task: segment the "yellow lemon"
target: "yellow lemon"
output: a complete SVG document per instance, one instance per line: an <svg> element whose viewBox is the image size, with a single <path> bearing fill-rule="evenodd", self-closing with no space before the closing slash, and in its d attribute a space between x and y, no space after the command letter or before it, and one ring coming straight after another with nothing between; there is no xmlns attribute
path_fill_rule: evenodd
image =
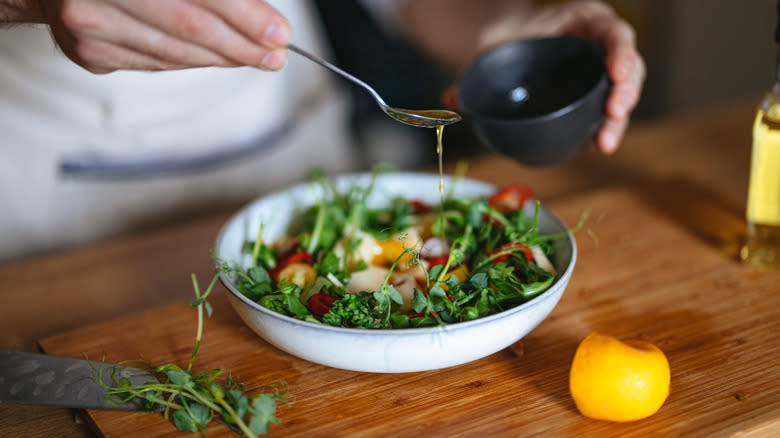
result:
<svg viewBox="0 0 780 438"><path fill-rule="evenodd" d="M656 413L665 401L669 393L670 379L670 367L665 354L656 346L647 342L636 340L622 342L614 337L594 332L588 335L580 344L575 353L571 367L569 385L571 395L579 411L585 416L590 418L620 422L639 420Z"/></svg>

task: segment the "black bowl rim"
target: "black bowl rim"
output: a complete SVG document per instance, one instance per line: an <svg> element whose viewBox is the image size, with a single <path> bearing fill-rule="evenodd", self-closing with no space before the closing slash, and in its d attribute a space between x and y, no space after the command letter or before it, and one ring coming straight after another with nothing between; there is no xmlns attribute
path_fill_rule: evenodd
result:
<svg viewBox="0 0 780 438"><path fill-rule="evenodd" d="M602 73L599 78L589 90L579 98L563 107L548 113L536 116L513 119L498 118L484 115L470 110L463 102L460 93L457 93L456 97L458 109L473 119L480 121L485 121L501 125L514 125L533 124L557 118L574 111L582 106L596 94L600 92L602 85L606 83L608 91L611 82L605 65ZM594 54L600 54L600 48L589 40L571 35L562 35L564 36L543 37L510 41L503 43L488 50L481 54L480 58L502 48L514 45L521 45L538 43L539 41L570 40L576 40L591 48ZM460 83L472 70L473 66L460 75L457 81L456 89L460 89ZM600 58L605 59L601 54ZM603 117L602 113L599 117Z"/></svg>

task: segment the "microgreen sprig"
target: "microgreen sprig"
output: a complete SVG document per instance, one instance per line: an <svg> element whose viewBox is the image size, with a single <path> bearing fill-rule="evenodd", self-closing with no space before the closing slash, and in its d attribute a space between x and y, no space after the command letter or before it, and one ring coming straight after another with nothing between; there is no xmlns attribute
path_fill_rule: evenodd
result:
<svg viewBox="0 0 780 438"><path fill-rule="evenodd" d="M214 310L207 299L210 295L223 269L221 267L202 294L196 276L191 276L195 297L189 304L197 309L197 327L194 347L186 371L175 364L167 364L152 368L154 372L166 378L161 382L154 381L133 386L127 378L120 378L113 372L106 378L100 373L97 378L98 383L106 389L106 396L114 403L121 404L139 400L146 409L155 410L162 406L165 419L172 418L177 428L183 431L206 432L208 424L215 418L219 419L235 431L251 438L267 433L269 425L280 421L275 415L277 402L290 403L286 384L280 380L270 387L272 391L251 395L247 393L244 385L229 376L220 380L226 370L212 369L196 374L191 371L201 344L205 311L210 318Z"/></svg>

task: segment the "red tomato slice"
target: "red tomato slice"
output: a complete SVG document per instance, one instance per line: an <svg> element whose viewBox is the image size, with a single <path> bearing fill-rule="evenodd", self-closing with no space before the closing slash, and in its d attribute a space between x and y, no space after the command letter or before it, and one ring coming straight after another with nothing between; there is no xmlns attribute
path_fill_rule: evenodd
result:
<svg viewBox="0 0 780 438"><path fill-rule="evenodd" d="M321 293L316 293L310 297L308 303L308 307L310 311L320 316L322 316L329 312L330 309L334 302L339 300L339 297L332 295Z"/></svg>
<svg viewBox="0 0 780 438"><path fill-rule="evenodd" d="M521 242L509 242L499 247L496 252L502 252L508 250L516 251L521 251L526 257L529 261L533 261L533 254L530 248L526 245ZM509 254L504 254L492 259L496 262L505 262L508 258Z"/></svg>
<svg viewBox="0 0 780 438"><path fill-rule="evenodd" d="M532 190L527 186L519 184L511 184L504 187L496 193L488 198L488 204L493 207L502 212L512 212L516 211L522 207L525 201L533 196Z"/></svg>
<svg viewBox="0 0 780 438"><path fill-rule="evenodd" d="M302 251L294 254L288 257L281 262L279 266L284 267L291 264L296 263L305 263L313 266L313 257L311 254Z"/></svg>
<svg viewBox="0 0 780 438"><path fill-rule="evenodd" d="M443 255L437 256L435 257L431 257L429 260L428 258L429 266L431 268L438 265L445 265L449 257L449 254L445 254Z"/></svg>

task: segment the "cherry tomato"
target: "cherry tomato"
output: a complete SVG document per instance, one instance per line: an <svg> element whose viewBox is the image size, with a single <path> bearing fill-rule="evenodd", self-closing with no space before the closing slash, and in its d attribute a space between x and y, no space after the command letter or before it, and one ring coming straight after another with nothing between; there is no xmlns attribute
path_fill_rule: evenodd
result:
<svg viewBox="0 0 780 438"><path fill-rule="evenodd" d="M330 309L334 302L339 300L339 297L332 295L321 293L316 293L310 297L308 303L308 307L310 311L320 316L322 316L329 312Z"/></svg>
<svg viewBox="0 0 780 438"><path fill-rule="evenodd" d="M423 201L417 200L409 200L408 203L409 206L412 210L414 214L418 214L427 213L431 211L431 207Z"/></svg>
<svg viewBox="0 0 780 438"><path fill-rule="evenodd" d="M512 212L516 211L522 207L525 201L533 196L532 190L527 186L519 184L511 184L504 187L499 191L488 198L488 204L493 207L502 212Z"/></svg>
<svg viewBox="0 0 780 438"><path fill-rule="evenodd" d="M513 251L521 251L526 257L529 261L533 261L533 254L530 248L526 245L521 242L509 242L502 245L498 248L496 252ZM508 258L509 254L503 254L492 260L495 262L505 262Z"/></svg>

